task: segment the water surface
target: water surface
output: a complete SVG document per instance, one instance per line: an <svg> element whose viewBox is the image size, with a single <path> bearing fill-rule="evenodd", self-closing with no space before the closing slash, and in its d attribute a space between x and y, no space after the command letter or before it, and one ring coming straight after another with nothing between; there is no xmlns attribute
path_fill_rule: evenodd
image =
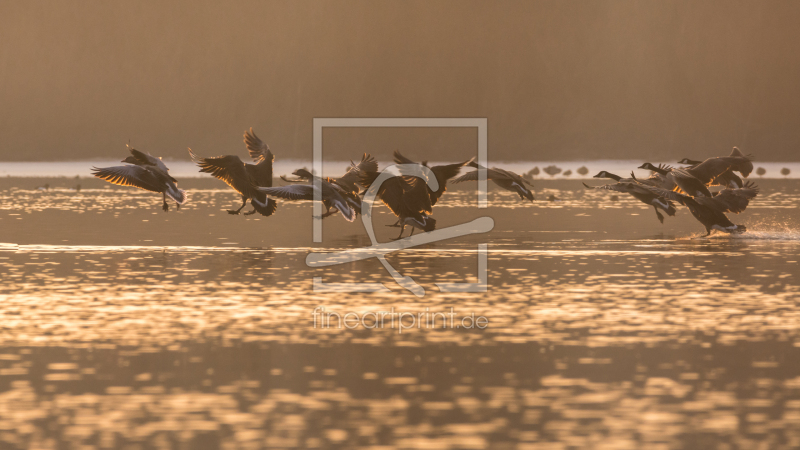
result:
<svg viewBox="0 0 800 450"><path fill-rule="evenodd" d="M370 245L362 226L335 216L325 220L323 243L311 243L310 204L282 202L273 218L232 216L223 211L237 204L237 195L214 180L187 181L191 201L179 211L160 212L160 196L82 179L79 192L71 179L50 179L50 190L35 189L46 180L7 179L0 182L0 344L0 439L4 447L259 448L548 448L795 448L800 446L800 231L797 207L800 184L793 180L759 180L763 193L734 221L748 226L746 235L692 239L705 232L684 207L661 226L650 208L622 195L617 201L570 180L537 182L536 203L520 203L516 195L492 190L489 209L479 210L467 185L447 192L433 214L442 228L486 215L496 220L492 231L394 253L386 257L397 270L422 284L427 293L421 299L398 287L376 259L312 270L304 262L309 251L333 251ZM487 328L321 328L311 314L317 307L336 312L436 312L487 317ZM451 294L438 292L435 283L476 281L475 249L488 242L489 287L487 293ZM312 290L313 276L331 282L368 281L386 283L391 293L322 293ZM393 219L382 206L374 221L380 242L396 236Z"/></svg>

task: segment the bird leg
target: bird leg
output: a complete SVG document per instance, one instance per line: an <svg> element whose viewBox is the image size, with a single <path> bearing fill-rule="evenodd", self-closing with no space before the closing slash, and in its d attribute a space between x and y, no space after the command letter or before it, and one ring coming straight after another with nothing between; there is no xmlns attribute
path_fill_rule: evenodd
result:
<svg viewBox="0 0 800 450"><path fill-rule="evenodd" d="M163 193L163 203L162 208L164 212L167 212L169 209L169 207L166 201L166 193Z"/></svg>
<svg viewBox="0 0 800 450"><path fill-rule="evenodd" d="M663 215L659 212L657 207L655 205L654 207L655 211L660 222L663 224L664 220L664 219Z"/></svg>
<svg viewBox="0 0 800 450"><path fill-rule="evenodd" d="M397 238L392 239L394 240L398 240L401 239L403 232L404 232L405 224L402 224L400 233Z"/></svg>
<svg viewBox="0 0 800 450"><path fill-rule="evenodd" d="M416 228L417 227L413 227L412 225L412 230L409 237L412 236L413 236L414 232Z"/></svg>
<svg viewBox="0 0 800 450"><path fill-rule="evenodd" d="M246 206L247 200L247 198L243 196L242 201L243 199L243 203L239 209L235 210L227 210L228 213L232 215L238 215L242 209Z"/></svg>
<svg viewBox="0 0 800 450"><path fill-rule="evenodd" d="M400 227L400 219L398 219L394 224L390 225L385 225L388 227Z"/></svg>
<svg viewBox="0 0 800 450"><path fill-rule="evenodd" d="M707 229L707 234L700 236L698 236L692 239L701 239L707 237L711 234L712 230L711 229Z"/></svg>
<svg viewBox="0 0 800 450"><path fill-rule="evenodd" d="M176 202L176 209L179 210L180 210L181 205L179 205L181 204Z"/></svg>

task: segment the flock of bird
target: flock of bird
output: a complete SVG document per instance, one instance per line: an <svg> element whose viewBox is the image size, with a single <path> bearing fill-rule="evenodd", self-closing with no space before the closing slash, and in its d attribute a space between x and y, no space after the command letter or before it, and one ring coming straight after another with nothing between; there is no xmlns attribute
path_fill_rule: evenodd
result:
<svg viewBox="0 0 800 450"><path fill-rule="evenodd" d="M664 218L659 209L673 217L676 212L675 202L686 206L694 217L705 226L708 235L715 230L731 233L746 232L745 226L733 224L724 213L741 213L758 193L758 188L751 182L742 182L753 170L752 160L735 148L730 156L710 158L702 162L686 159L678 162L688 167L681 168L645 163L638 168L651 170L652 176L638 180L631 171L631 178L625 178L603 171L593 177L611 179L617 183L593 187L583 184L590 189L599 189L627 193L639 200L654 207L658 219L663 223ZM362 197L380 175L377 162L371 155L365 153L359 163L352 163L342 177L318 177L304 168L293 171L294 179L280 177L289 185L272 187L274 157L269 148L251 129L244 134L244 142L253 163L245 163L236 155L200 157L189 148L189 153L199 170L223 181L241 195L242 203L238 209L227 210L228 214L240 214L249 200L253 209L243 215L259 214L270 217L277 209L277 198L289 200L314 200L318 188L326 212L320 217L324 218L339 212L350 223L361 213ZM408 175L395 176L382 182L375 194L399 219L392 225L401 228L397 239L401 238L406 226L426 232L435 229L436 221L431 215L433 207L445 192L447 184L478 180L479 170L485 170L487 179L504 189L517 193L522 201L533 201L532 183L516 173L498 167L484 168L471 159L460 163L432 166L412 161L395 150L394 163L426 166L436 179L438 190L432 190L424 178ZM127 165L93 169L94 176L114 184L134 187L163 194L163 211L169 211L167 197L174 201L178 209L187 201L186 191L177 188L177 182L161 159L129 147L131 155L123 160ZM464 166L478 169L458 176ZM713 193L708 189L713 185L724 188Z"/></svg>
<svg viewBox="0 0 800 450"><path fill-rule="evenodd" d="M645 179L637 179L631 171L631 178L624 179L619 176L601 170L594 178L609 178L617 183L594 187L583 184L590 189L605 189L629 194L642 202L653 206L659 221L663 223L664 218L659 209L673 217L676 212L674 201L687 207L693 216L706 228L707 236L715 230L731 233L741 233L746 231L746 226L733 224L724 213L739 213L745 210L749 203L759 192L758 187L751 182L743 182L742 177L747 178L753 170L752 160L740 152L735 146L730 156L715 157L700 161L685 159L677 162L688 166L683 168L675 168L663 165L655 166L648 162L638 168L651 170L652 175ZM708 189L712 186L719 186L724 188L713 193Z"/></svg>

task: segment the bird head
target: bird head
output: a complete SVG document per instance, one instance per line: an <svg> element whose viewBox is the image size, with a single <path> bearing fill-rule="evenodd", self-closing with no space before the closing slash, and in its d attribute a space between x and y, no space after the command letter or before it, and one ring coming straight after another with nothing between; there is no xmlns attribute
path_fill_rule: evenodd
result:
<svg viewBox="0 0 800 450"><path fill-rule="evenodd" d="M293 172L293 175L303 178L311 179L314 176L307 169L303 168L299 169L298 169Z"/></svg>

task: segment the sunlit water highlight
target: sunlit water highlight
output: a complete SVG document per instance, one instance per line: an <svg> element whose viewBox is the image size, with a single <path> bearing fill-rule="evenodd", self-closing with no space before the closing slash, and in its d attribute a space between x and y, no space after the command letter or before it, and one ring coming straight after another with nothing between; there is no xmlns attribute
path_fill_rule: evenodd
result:
<svg viewBox="0 0 800 450"><path fill-rule="evenodd" d="M311 270L305 264L306 254L370 245L359 221L351 224L336 216L326 219L322 245L311 244L310 205L281 202L276 217L233 217L223 211L238 202L235 194L214 184L187 184L191 201L179 211L160 212L158 195L85 183L80 193L64 187L42 192L18 180L0 192L0 306L0 439L4 447L263 448L520 448L797 448L800 444L800 215L796 208L800 187L796 181L764 180L761 195L734 222L748 225L748 234L695 239L703 230L684 208L660 225L651 209L621 195L617 202L573 182L537 182L536 203L521 203L510 193L491 191L489 210L475 210L474 194L463 187L448 192L434 212L442 227L489 215L497 224L489 234L431 244L386 256L393 266L425 287L427 295L419 299L398 286L375 259ZM329 312L454 312L459 318L472 314L488 317L488 328L315 328L311 312L322 305ZM489 242L489 291L483 295L438 293L435 283L475 281L477 244ZM372 294L322 293L311 291L313 276L336 282L383 282L393 292ZM374 221L382 243L398 233L383 206Z"/></svg>

